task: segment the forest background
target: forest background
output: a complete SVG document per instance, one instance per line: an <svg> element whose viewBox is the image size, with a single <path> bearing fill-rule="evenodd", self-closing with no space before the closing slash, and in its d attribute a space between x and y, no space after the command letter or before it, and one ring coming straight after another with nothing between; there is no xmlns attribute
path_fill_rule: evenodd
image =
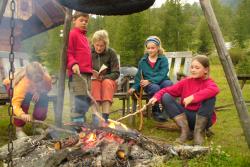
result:
<svg viewBox="0 0 250 167"><path fill-rule="evenodd" d="M143 55L144 51L144 42L147 37L151 35L156 35L160 37L162 41L163 47L166 51L191 51L195 54L204 54L210 56L216 53L215 47L210 33L201 8L199 3L183 3L179 0L168 0L158 8L151 8L143 12L125 16L91 16L88 28L88 36L90 40L92 35L96 30L105 29L109 32L110 40L110 46L115 49L117 53L121 56L121 66L127 65L136 66L139 60ZM250 45L250 0L211 0L215 12L225 40L230 50L230 54L238 72L250 73ZM46 65L50 72L54 74L58 73L62 43L62 33L63 25L23 41L23 45L22 50L29 53L31 60L39 61Z"/></svg>

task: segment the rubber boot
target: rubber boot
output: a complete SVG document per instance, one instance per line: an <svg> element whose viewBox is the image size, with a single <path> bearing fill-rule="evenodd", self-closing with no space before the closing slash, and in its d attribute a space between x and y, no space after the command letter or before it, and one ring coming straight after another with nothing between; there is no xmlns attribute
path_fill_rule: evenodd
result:
<svg viewBox="0 0 250 167"><path fill-rule="evenodd" d="M194 144L197 145L202 145L204 141L204 134L205 134L204 132L208 122L208 118L197 114L196 117L195 127L194 132Z"/></svg>
<svg viewBox="0 0 250 167"><path fill-rule="evenodd" d="M185 114L186 113L181 113L183 114L177 115L177 116L173 118L176 123L181 129L181 133L180 137L176 139L177 142L182 143L183 143L188 140L188 139L190 135L190 130L188 124L187 118Z"/></svg>

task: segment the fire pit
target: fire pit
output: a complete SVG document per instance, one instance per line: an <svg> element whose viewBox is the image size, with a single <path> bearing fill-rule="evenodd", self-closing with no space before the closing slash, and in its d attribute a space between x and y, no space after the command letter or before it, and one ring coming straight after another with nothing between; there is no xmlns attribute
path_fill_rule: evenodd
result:
<svg viewBox="0 0 250 167"><path fill-rule="evenodd" d="M132 167L154 166L159 163L163 162L174 156L181 156L186 158L190 158L198 154L202 154L206 153L210 150L206 147L194 146L196 147L188 146L173 146L155 141L144 136L140 133L123 127L112 129L113 124L108 127L95 127L86 124L84 125L73 125L80 127L80 132L63 138L54 139L49 135L50 130L46 130L46 133L39 136L33 136L20 139L14 141L13 162L14 166L34 167L41 166L52 167L56 166L63 167L75 167L79 166L84 167L127 167L134 166ZM0 160L5 161L7 160L7 144L0 149Z"/></svg>

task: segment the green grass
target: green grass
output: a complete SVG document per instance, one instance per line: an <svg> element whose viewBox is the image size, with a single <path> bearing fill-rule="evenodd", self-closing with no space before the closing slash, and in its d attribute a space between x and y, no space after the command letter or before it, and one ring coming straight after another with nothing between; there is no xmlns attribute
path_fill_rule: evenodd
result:
<svg viewBox="0 0 250 167"><path fill-rule="evenodd" d="M212 127L212 131L216 134L214 136L206 140L205 145L212 147L212 151L207 155L187 160L182 160L178 158L173 158L166 163L157 165L160 167L168 166L173 167L186 166L195 167L199 166L204 167L245 167L250 166L250 151L246 142L237 112L236 108L232 106L227 109L222 111L217 112L217 123ZM223 71L222 67L218 61L213 59L211 69L211 76L219 86L221 91L217 97L217 101L216 106L233 103L232 96ZM165 141L167 143L173 144L175 139L180 133L176 131L169 131L156 129L155 126L156 122L150 119L145 119L144 128L142 131L143 134L157 139ZM7 131L8 119L7 112L7 108L1 106L0 117L0 135L1 139L0 141L0 145L7 143L8 138ZM249 81L245 86L243 90L243 95L244 99L250 100L250 86ZM68 99L66 96L65 100L64 121L65 122L69 121L69 108ZM113 105L112 110L116 110L121 107L121 102L116 99ZM53 120L52 108L50 106L50 113L47 120L48 122L52 122ZM111 117L119 117L119 114L115 114ZM25 130L29 133L29 127ZM248 111L250 108L248 105Z"/></svg>

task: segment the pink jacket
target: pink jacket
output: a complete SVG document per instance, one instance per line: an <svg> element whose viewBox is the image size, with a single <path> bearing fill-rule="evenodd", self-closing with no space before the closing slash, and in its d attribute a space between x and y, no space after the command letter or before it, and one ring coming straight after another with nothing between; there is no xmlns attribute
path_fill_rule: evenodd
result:
<svg viewBox="0 0 250 167"><path fill-rule="evenodd" d="M74 28L70 31L69 38L67 52L67 61L68 75L71 76L73 72L72 71L72 67L74 64L78 64L80 69L80 72L83 73L92 73L92 60L90 47L89 42L86 36L86 32L85 30L81 30L78 28Z"/></svg>
<svg viewBox="0 0 250 167"><path fill-rule="evenodd" d="M186 108L186 109L194 111L196 111L200 108L201 102L207 99L214 97L219 93L219 89L215 82L210 78L206 79L196 79L188 77L188 78L183 79L172 86L164 88L157 92L154 96L159 102L165 93L167 93L174 97L181 97L180 102L182 106L184 106L183 102L184 98L189 97L187 96L193 95L194 99L191 104L189 104Z"/></svg>

